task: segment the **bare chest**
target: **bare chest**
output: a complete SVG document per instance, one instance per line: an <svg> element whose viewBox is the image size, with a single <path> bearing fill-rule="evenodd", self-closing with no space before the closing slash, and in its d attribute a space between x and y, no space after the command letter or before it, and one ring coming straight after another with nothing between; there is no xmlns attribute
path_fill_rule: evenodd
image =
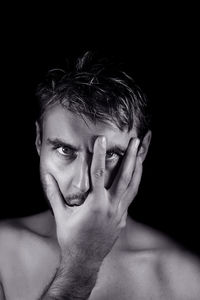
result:
<svg viewBox="0 0 200 300"><path fill-rule="evenodd" d="M89 299L92 300L124 300L163 299L167 299L168 289L164 281L157 275L153 264L148 262L148 260L139 260L134 257L134 255L113 254L111 253L105 260L102 265L98 275L98 279ZM59 256L57 252L47 247L44 252L40 250L37 254L38 249L28 249L24 249L23 253L14 258L10 258L7 265L6 272L4 272L3 280L4 288L7 300L38 300L42 293L51 281L59 265Z"/></svg>
<svg viewBox="0 0 200 300"><path fill-rule="evenodd" d="M156 269L154 263L145 259L138 259L133 255L129 254L122 257L108 257L107 261L103 264L100 270L98 279L96 284L89 299L90 300L100 300L104 299L113 300L161 300L170 299L171 292L164 278L158 274Z"/></svg>

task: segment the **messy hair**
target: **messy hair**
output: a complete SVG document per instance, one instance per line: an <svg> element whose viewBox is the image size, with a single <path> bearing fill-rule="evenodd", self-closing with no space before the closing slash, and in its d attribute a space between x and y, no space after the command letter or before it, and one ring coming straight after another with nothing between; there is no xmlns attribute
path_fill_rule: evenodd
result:
<svg viewBox="0 0 200 300"><path fill-rule="evenodd" d="M41 126L43 118L46 111L54 106L59 104L71 112L85 119L88 119L93 122L110 122L118 127L122 131L127 130L128 132L134 127L137 131L138 137L142 138L148 130L150 126L150 117L148 100L145 94L132 78L117 65L104 58L98 59L90 52L86 52L83 56L79 57L68 69L63 69L59 68L49 70L43 82L39 84L36 94L38 99L39 109L38 121Z"/></svg>

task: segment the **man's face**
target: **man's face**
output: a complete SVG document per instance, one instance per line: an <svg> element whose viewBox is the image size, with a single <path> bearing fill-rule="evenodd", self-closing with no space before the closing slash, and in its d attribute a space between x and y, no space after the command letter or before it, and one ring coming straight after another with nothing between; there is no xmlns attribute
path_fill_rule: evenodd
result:
<svg viewBox="0 0 200 300"><path fill-rule="evenodd" d="M37 136L36 143L40 158L40 169L41 173L50 173L56 180L59 186L61 192L66 202L70 205L80 205L84 200L91 189L90 174L90 170L93 154L93 147L95 139L99 136L105 136L107 143L107 151L105 161L106 165L105 180L105 188L109 188L118 169L131 137L136 137L136 132L134 129L128 133L126 131L122 132L113 124L106 124L99 122L95 124L68 111L59 105L47 111L44 117L42 132L42 141L38 132Z"/></svg>

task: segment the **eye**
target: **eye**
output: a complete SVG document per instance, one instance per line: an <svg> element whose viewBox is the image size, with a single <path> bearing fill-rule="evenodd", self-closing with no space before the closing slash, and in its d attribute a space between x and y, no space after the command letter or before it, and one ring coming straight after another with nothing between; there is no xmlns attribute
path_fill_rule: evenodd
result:
<svg viewBox="0 0 200 300"><path fill-rule="evenodd" d="M71 157L77 156L76 155L76 154L74 150L69 148L70 147L66 147L62 146L64 147L58 147L57 149L58 153L64 156Z"/></svg>
<svg viewBox="0 0 200 300"><path fill-rule="evenodd" d="M106 159L107 161L111 161L119 159L122 155L118 153L113 151L110 151L106 153Z"/></svg>

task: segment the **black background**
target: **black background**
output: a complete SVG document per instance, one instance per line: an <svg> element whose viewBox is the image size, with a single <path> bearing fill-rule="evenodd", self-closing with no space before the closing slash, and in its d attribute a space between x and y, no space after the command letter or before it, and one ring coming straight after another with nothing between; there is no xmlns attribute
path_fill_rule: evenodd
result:
<svg viewBox="0 0 200 300"><path fill-rule="evenodd" d="M35 86L48 68L54 66L60 58L73 57L89 49L117 56L127 64L129 69L146 92L153 104L153 138L149 154L147 159L140 192L130 209L130 213L137 219L165 232L194 251L200 252L199 239L199 214L198 205L199 199L197 162L199 153L198 138L198 102L199 93L194 89L199 85L198 78L198 71L197 26L194 11L187 7L177 9L170 7L151 7L152 11L147 7L125 6L95 6L81 7L78 3L73 7L33 7L13 7L5 11L6 17L3 22L1 40L1 138L2 142L1 167L1 197L0 218L6 218L30 215L46 209L46 204L42 196L38 174L38 159L34 145L35 130L34 123L35 114L34 103L34 94Z"/></svg>

